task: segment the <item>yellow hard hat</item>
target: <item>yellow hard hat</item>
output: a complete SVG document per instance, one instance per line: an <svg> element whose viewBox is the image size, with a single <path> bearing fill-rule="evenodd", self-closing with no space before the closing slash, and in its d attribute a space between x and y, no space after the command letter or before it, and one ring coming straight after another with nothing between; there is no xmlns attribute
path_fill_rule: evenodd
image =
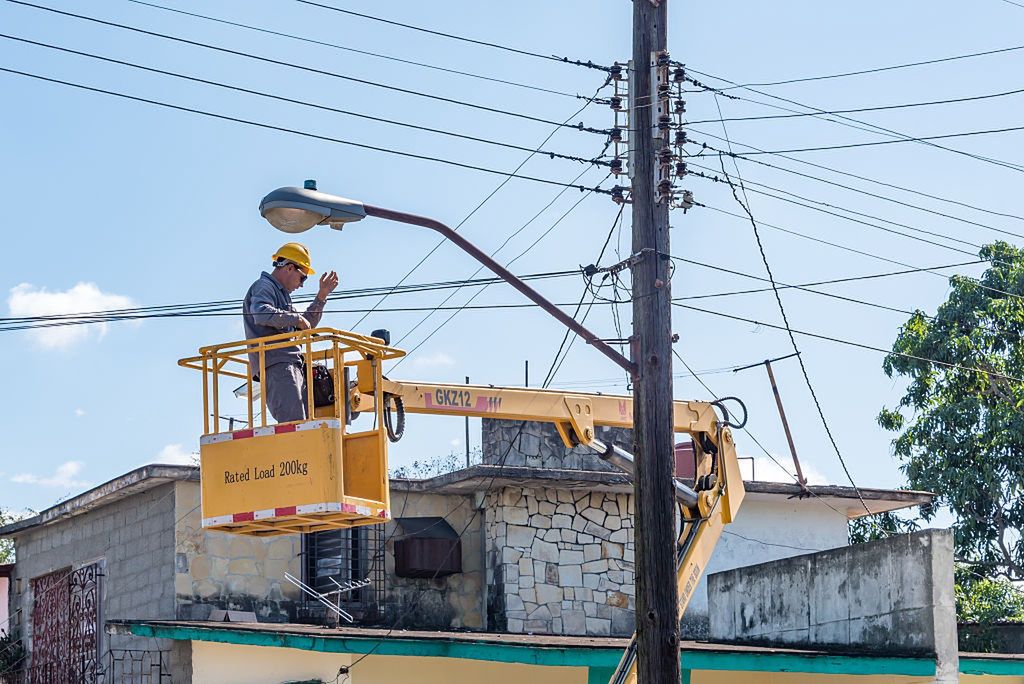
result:
<svg viewBox="0 0 1024 684"><path fill-rule="evenodd" d="M311 265L311 259L309 251L305 246L299 243L292 242L285 244L276 251L272 257L275 262L279 259L284 259L299 265L307 276L316 274Z"/></svg>

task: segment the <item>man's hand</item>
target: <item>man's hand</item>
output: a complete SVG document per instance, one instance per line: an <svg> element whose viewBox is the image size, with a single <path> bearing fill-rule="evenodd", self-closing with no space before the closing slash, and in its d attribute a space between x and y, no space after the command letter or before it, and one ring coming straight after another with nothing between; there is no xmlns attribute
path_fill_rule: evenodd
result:
<svg viewBox="0 0 1024 684"><path fill-rule="evenodd" d="M303 316L299 314L296 326L299 330L307 330L311 328L309 321Z"/></svg>
<svg viewBox="0 0 1024 684"><path fill-rule="evenodd" d="M324 272L321 277L319 290L317 298L324 302L326 302L327 297L335 290L339 282L339 277L335 271Z"/></svg>

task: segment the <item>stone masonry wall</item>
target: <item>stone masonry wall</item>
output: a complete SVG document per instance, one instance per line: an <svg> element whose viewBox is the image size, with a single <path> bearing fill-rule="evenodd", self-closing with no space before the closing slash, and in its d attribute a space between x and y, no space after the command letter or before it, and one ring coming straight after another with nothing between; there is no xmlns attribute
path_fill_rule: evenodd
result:
<svg viewBox="0 0 1024 684"><path fill-rule="evenodd" d="M385 529L385 559L387 624L394 625L400 619L399 627L403 629L423 629L442 630L461 629L480 630L485 629L483 560L481 531L486 512L477 510L474 504L475 495L424 494L401 491L391 488L391 508L393 517L444 517L457 534L461 532L462 572L438 578L404 578L395 576L394 541L403 532L397 522L393 520L387 523Z"/></svg>
<svg viewBox="0 0 1024 684"><path fill-rule="evenodd" d="M175 541L173 526L175 506L173 484L165 484L66 520L28 530L15 536L17 560L14 569L11 602L12 624L27 646L31 649L33 593L30 580L45 574L102 560L104 567L101 583L100 619L171 619L175 616L173 586L173 562ZM170 641L108 635L101 633L101 654L109 648L171 649Z"/></svg>
<svg viewBox="0 0 1024 684"><path fill-rule="evenodd" d="M482 422L482 460L483 464L578 470L621 472L601 459L595 452L586 447L566 448L553 425L527 421L524 426L520 421L497 420L484 418ZM597 439L617 445L632 452L632 430L600 426L596 428Z"/></svg>
<svg viewBox="0 0 1024 684"><path fill-rule="evenodd" d="M177 601L175 614L178 619L201 620L208 618L213 609L253 611L261 622L286 622L294 613L295 605L301 597L299 589L283 577L287 572L298 578L302 577L301 536L297 534L260 538L202 530L199 505L201 488L197 482L177 482L175 543L173 587Z"/></svg>
<svg viewBox="0 0 1024 684"><path fill-rule="evenodd" d="M487 508L495 513L487 522L489 580L490 586L489 627L516 633L628 636L635 627L634 544L632 524L633 502L628 494L508 487L488 495Z"/></svg>

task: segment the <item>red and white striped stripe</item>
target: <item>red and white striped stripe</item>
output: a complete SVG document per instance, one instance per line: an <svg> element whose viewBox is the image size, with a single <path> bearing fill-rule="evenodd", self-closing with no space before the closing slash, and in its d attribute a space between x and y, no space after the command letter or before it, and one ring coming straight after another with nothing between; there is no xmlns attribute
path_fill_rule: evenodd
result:
<svg viewBox="0 0 1024 684"><path fill-rule="evenodd" d="M341 429L341 421L337 419L324 419L302 422L253 428L231 432L206 435L202 436L200 442L201 446L255 437L260 437L286 433L318 429L322 427Z"/></svg>
<svg viewBox="0 0 1024 684"><path fill-rule="evenodd" d="M388 519L390 515L388 509L374 509L367 506L338 502L319 503L288 506L203 518L202 525L206 527L272 519L290 516L331 513L343 513ZM341 429L340 419L324 419L256 428L201 436L201 446L229 441L323 428Z"/></svg>
<svg viewBox="0 0 1024 684"><path fill-rule="evenodd" d="M203 527L217 526L237 523L257 521L290 516L329 513L344 513L388 519L390 515L388 509L376 509L366 506L335 502L300 505L238 513L207 518L203 518L202 523Z"/></svg>

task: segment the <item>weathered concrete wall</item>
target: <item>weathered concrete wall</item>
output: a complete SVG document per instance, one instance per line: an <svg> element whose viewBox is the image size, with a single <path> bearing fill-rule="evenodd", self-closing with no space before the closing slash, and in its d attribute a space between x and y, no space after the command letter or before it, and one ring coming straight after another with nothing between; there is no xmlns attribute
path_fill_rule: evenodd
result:
<svg viewBox="0 0 1024 684"><path fill-rule="evenodd" d="M809 554L714 574L708 580L710 632L711 640L776 645L806 645L862 648L877 652L935 654L938 664L937 681L955 681L957 662L952 533L947 530L929 530L876 542Z"/></svg>
<svg viewBox="0 0 1024 684"><path fill-rule="evenodd" d="M625 494L547 489L507 487L488 496L488 508L495 513L488 526L490 581L493 598L490 606L492 627L518 633L589 635L630 635L635 628L634 545L632 523L632 497Z"/></svg>
<svg viewBox="0 0 1024 684"><path fill-rule="evenodd" d="M395 576L394 541L402 532L395 520L385 525L385 560L387 624L394 625L400 616L400 629L467 629L480 630L485 629L483 541L482 537L487 511L478 511L474 503L479 497L473 494L461 495L426 494L393 490L391 494L391 508L393 517L444 517L457 534L461 532L462 572L438 578L404 578Z"/></svg>
<svg viewBox="0 0 1024 684"><path fill-rule="evenodd" d="M817 499L764 500L748 497L741 508L737 519L727 527L707 565L707 569L687 608L683 623L683 639L708 639L708 606L707 575L752 564L786 558L805 553L843 547L848 544L847 518Z"/></svg>
<svg viewBox="0 0 1024 684"><path fill-rule="evenodd" d="M482 422L482 460L484 464L580 470L622 472L601 459L593 450L583 447L566 449L552 424L527 421L520 432L521 421L496 420L484 418ZM629 451L632 449L632 430L600 426L596 428L598 438L609 443L613 443Z"/></svg>
<svg viewBox="0 0 1024 684"><path fill-rule="evenodd" d="M201 525L200 488L198 482L177 482L175 518L178 522L174 531L175 543L173 587L177 599L176 614L178 619L206 620L213 609L254 611L261 622L286 622L294 613L295 602L300 598L300 590L284 578L286 571L301 579L301 538L298 534L259 538L203 530Z"/></svg>
<svg viewBox="0 0 1024 684"><path fill-rule="evenodd" d="M59 522L29 529L15 536L17 560L12 577L14 586L20 593L12 593L11 606L15 625L27 647L31 648L33 595L31 579L59 570L103 560L104 576L101 580L101 619L170 619L174 617L173 566L175 539L173 528L175 507L174 484L168 483ZM170 641L101 635L101 654L110 648L170 649Z"/></svg>

